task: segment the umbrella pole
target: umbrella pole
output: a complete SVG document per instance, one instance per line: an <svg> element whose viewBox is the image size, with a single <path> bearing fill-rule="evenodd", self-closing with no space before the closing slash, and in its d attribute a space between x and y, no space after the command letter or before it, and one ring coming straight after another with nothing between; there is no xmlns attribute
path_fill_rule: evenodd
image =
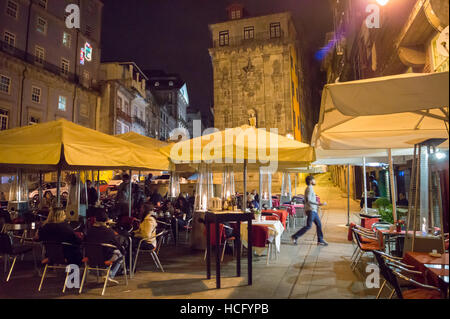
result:
<svg viewBox="0 0 450 319"><path fill-rule="evenodd" d="M129 217L133 216L132 215L132 170L130 170L129 173Z"/></svg>
<svg viewBox="0 0 450 319"><path fill-rule="evenodd" d="M99 200L100 198L100 183L99 185L100 181L100 172L98 169L97 174L97 194Z"/></svg>
<svg viewBox="0 0 450 319"><path fill-rule="evenodd" d="M366 159L367 158L363 157L363 166L364 184L364 208L366 215L367 213L367 185L366 168Z"/></svg>
<svg viewBox="0 0 450 319"><path fill-rule="evenodd" d="M395 224L397 220L396 201L396 192L394 182L394 173L392 155L392 150L388 148L389 166L390 183L391 191L391 197L393 208L393 216L394 224Z"/></svg>
<svg viewBox="0 0 450 319"><path fill-rule="evenodd" d="M60 207L61 199L60 194L60 190L61 174L61 169L62 168L58 167L57 174L57 206Z"/></svg>
<svg viewBox="0 0 450 319"><path fill-rule="evenodd" d="M350 218L350 166L348 163L347 168L347 209L347 225L345 226L349 226L350 224L349 220Z"/></svg>
<svg viewBox="0 0 450 319"><path fill-rule="evenodd" d="M260 167L259 172L259 206L261 210L262 208L262 195L263 185L262 170Z"/></svg>
<svg viewBox="0 0 450 319"><path fill-rule="evenodd" d="M41 171L39 173L39 203L41 203L43 199L43 193L42 186L43 180L42 180L43 175Z"/></svg>
<svg viewBox="0 0 450 319"><path fill-rule="evenodd" d="M243 207L242 208L244 213L246 212L247 204L247 197L246 192L247 194L247 159L245 159L244 162L243 179L243 189L244 187L243 194L243 198L242 203Z"/></svg>
<svg viewBox="0 0 450 319"><path fill-rule="evenodd" d="M297 194L297 177L298 173L295 173L294 178L294 196L298 195Z"/></svg>
<svg viewBox="0 0 450 319"><path fill-rule="evenodd" d="M273 208L272 201L272 191L271 193L272 187L272 174L269 172L267 172L268 187L269 197L269 206L271 210Z"/></svg>
<svg viewBox="0 0 450 319"><path fill-rule="evenodd" d="M79 170L77 173L77 211L79 216L80 211L80 207L81 191L81 175Z"/></svg>
<svg viewBox="0 0 450 319"><path fill-rule="evenodd" d="M87 213L87 209L89 204L88 203L88 197L87 180L88 173L89 172L85 171L85 179L84 183L85 195L85 207L86 211L84 213L86 214ZM93 183L93 178L92 181ZM91 172L92 174L92 171Z"/></svg>

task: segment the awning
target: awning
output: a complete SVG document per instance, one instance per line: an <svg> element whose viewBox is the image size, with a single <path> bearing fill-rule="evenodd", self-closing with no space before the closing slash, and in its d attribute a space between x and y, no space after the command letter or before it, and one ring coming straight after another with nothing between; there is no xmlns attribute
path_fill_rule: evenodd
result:
<svg viewBox="0 0 450 319"><path fill-rule="evenodd" d="M416 144L431 138L439 138L448 139L449 85L449 72L428 74L405 74L326 85L323 91L319 122L316 126L313 134L312 143L317 149L332 150L351 150L411 148Z"/></svg>

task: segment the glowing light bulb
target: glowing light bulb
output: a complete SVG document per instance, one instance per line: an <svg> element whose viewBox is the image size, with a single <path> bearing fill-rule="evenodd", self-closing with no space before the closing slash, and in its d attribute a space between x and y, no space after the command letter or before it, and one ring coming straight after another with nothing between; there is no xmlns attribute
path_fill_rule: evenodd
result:
<svg viewBox="0 0 450 319"><path fill-rule="evenodd" d="M446 154L441 152L439 152L435 153L435 155L436 159L440 160L446 158Z"/></svg>
<svg viewBox="0 0 450 319"><path fill-rule="evenodd" d="M376 1L379 5L384 6L390 1L388 0L376 0Z"/></svg>

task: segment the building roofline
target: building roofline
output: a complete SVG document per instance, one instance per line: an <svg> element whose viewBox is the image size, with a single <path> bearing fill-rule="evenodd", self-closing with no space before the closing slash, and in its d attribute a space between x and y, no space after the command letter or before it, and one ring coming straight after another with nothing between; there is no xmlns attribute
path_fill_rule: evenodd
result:
<svg viewBox="0 0 450 319"><path fill-rule="evenodd" d="M149 80L147 76L145 74L138 66L135 62L129 61L103 61L99 63L101 64L99 65L106 64L112 64L125 65L129 65L129 64L133 65L144 78L147 82Z"/></svg>
<svg viewBox="0 0 450 319"><path fill-rule="evenodd" d="M229 19L224 21L211 24L208 25L208 26L211 31L211 27L214 26L224 24L241 22L242 21L255 19L267 17L271 16L286 15L292 20L292 12L290 11L284 11L282 12L269 14L263 15L253 16L237 19Z"/></svg>

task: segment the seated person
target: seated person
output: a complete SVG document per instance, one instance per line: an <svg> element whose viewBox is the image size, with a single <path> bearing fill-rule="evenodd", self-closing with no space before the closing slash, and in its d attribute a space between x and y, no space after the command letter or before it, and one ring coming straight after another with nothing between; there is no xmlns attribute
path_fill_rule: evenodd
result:
<svg viewBox="0 0 450 319"><path fill-rule="evenodd" d="M73 264L80 265L82 257L80 246L82 240L77 236L75 232L66 221L66 212L61 208L51 208L47 220L43 223L43 227L38 231L36 236L38 241L51 242L55 242L60 243L64 242L72 244L74 246L64 246L64 254L69 264Z"/></svg>
<svg viewBox="0 0 450 319"><path fill-rule="evenodd" d="M401 193L399 193L399 199L397 203L398 206L405 206L407 207L409 203L407 199L406 198L405 194Z"/></svg>
<svg viewBox="0 0 450 319"><path fill-rule="evenodd" d="M42 200L39 204L38 208L40 213L43 214L47 215L52 207L56 206L56 199L51 192L52 191L46 191L43 196Z"/></svg>
<svg viewBox="0 0 450 319"><path fill-rule="evenodd" d="M176 242L177 238L176 233L176 227L178 223L178 230L183 229L186 225L187 227L188 222L192 217L187 202L179 197L176 202L174 206L174 212L173 217L171 222L172 224L172 231Z"/></svg>
<svg viewBox="0 0 450 319"><path fill-rule="evenodd" d="M85 242L87 243L108 244L116 246L119 249L108 248L110 247L104 247L104 252L106 260L112 261L113 263L110 271L108 280L113 282L118 283L114 278L117 272L118 272L122 265L123 248L121 246L121 240L118 234L107 225L108 217L104 209L97 209L95 214L96 222L88 230L85 238Z"/></svg>
<svg viewBox="0 0 450 319"><path fill-rule="evenodd" d="M134 231L134 236L139 240L134 240L133 243L136 244L136 249L138 244L141 239L147 239L141 245L142 249L150 250L156 248L157 243L156 240L156 231L157 223L156 219L152 216L154 213L154 205L145 204L144 207L144 212L142 216L142 220L139 226L139 230Z"/></svg>

